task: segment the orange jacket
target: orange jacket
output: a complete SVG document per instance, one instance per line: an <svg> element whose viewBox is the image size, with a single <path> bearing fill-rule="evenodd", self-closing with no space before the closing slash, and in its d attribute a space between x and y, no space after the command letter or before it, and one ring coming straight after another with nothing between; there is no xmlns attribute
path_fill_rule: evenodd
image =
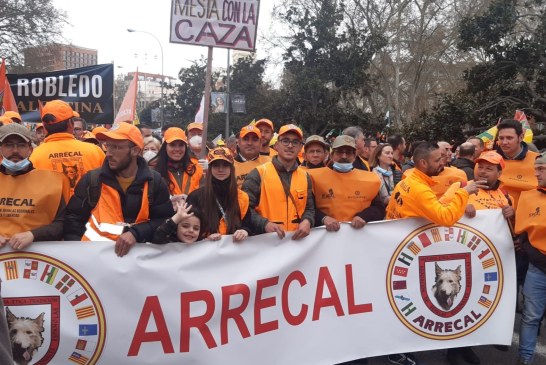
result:
<svg viewBox="0 0 546 365"><path fill-rule="evenodd" d="M242 187L242 185L248 173L255 168L266 163L267 162L271 161L271 157L265 156L260 154L259 157L253 160L241 162L235 159L234 163L235 171L237 186L240 190Z"/></svg>
<svg viewBox="0 0 546 365"><path fill-rule="evenodd" d="M118 191L114 188L103 183L101 186L101 192L99 200L94 208L91 212L82 241L115 241L124 231L126 224L122 224L124 220L121 204L121 199ZM146 181L142 194L142 201L140 210L134 224L145 222L149 220L148 184Z"/></svg>
<svg viewBox="0 0 546 365"><path fill-rule="evenodd" d="M354 169L346 173L337 172L327 167L312 169L306 170L311 177L316 208L328 216L332 217L339 221L350 221L359 213L370 206L372 201L377 195L381 184L378 176L374 173L362 170Z"/></svg>
<svg viewBox="0 0 546 365"><path fill-rule="evenodd" d="M546 222L545 218L546 212L546 191L533 190L525 191L521 193L516 212L515 233L520 234L527 231L529 241L533 247L539 250L542 254L546 255Z"/></svg>
<svg viewBox="0 0 546 365"><path fill-rule="evenodd" d="M441 198L449 190L450 186L456 183L467 183L467 177L464 171L457 168L447 166L449 167L445 167L439 175L432 177L432 179L435 183L432 187L432 189L435 194L437 198ZM403 174L403 178L405 178L415 170L415 168L407 169Z"/></svg>
<svg viewBox="0 0 546 365"><path fill-rule="evenodd" d="M513 198L507 195L501 188L494 190L489 190L479 189L477 194L473 194L469 196L468 204L472 204L476 210L493 209L499 209L503 207L514 203ZM510 202L509 202L508 198L510 198Z"/></svg>
<svg viewBox="0 0 546 365"><path fill-rule="evenodd" d="M69 194L69 187L68 182L62 174L51 171L33 169L27 173L19 175L7 175L0 172L0 235L10 237L15 234L32 230L52 223L56 217L61 201L64 201L63 206L68 202Z"/></svg>
<svg viewBox="0 0 546 365"><path fill-rule="evenodd" d="M305 210L307 201L307 186L308 188L307 173L298 167L291 175L290 193L294 199L294 203L290 197L286 195L279 176L272 162L268 163L258 166L257 169L261 179L261 188L259 204L255 208L257 213L266 218L271 222L282 225L284 230L289 231L296 231L299 225L298 217L301 219Z"/></svg>
<svg viewBox="0 0 546 365"><path fill-rule="evenodd" d="M513 197L516 204L517 204L520 195L523 191L534 190L538 184L536 176L534 174L534 162L538 154L535 152L527 151L525 158L522 160L511 160L505 159L505 167L499 180L502 182L500 187Z"/></svg>
<svg viewBox="0 0 546 365"><path fill-rule="evenodd" d="M171 195L178 195L185 194L187 195L193 191L199 188L201 180L203 176L203 171L201 165L194 165L196 169L193 175L190 176L187 172L183 172L181 176L179 171L177 172L178 176L169 169L169 179L172 184L173 185L169 184L169 190ZM180 184L178 182L180 179Z"/></svg>
<svg viewBox="0 0 546 365"><path fill-rule="evenodd" d="M76 140L72 134L66 133L56 133L46 137L43 143L33 150L30 159L36 169L51 170L63 173L68 179L70 183L70 196L72 196L75 187L77 183L84 174L93 169L101 167L106 155L98 146L88 143Z"/></svg>
<svg viewBox="0 0 546 365"><path fill-rule="evenodd" d="M432 187L435 183L433 179L416 168L414 171L396 186L391 196L391 199L386 209L386 219L392 219L414 217L423 217L439 225L446 226L453 226L463 215L468 201L469 195L467 191L463 189L459 189L455 191L453 198L448 204L441 204L432 189Z"/></svg>
<svg viewBox="0 0 546 365"><path fill-rule="evenodd" d="M249 198L247 194L243 191L239 189L238 190L238 200L240 211L240 217L242 221L248 211L249 205ZM225 235L227 234L227 228L228 228L224 218L222 217L220 220L218 229L218 233Z"/></svg>

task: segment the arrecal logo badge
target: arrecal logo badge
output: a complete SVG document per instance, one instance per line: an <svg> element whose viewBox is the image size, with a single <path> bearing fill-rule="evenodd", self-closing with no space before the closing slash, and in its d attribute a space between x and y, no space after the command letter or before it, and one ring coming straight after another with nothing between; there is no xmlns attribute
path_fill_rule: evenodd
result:
<svg viewBox="0 0 546 365"><path fill-rule="evenodd" d="M494 312L501 297L503 286L503 270L499 255L492 242L482 233L471 227L461 224L449 228L431 224L420 228L406 237L396 250L390 261L386 282L389 301L392 308L399 319L410 330L424 337L439 340L455 339L469 334L483 325Z"/></svg>
<svg viewBox="0 0 546 365"><path fill-rule="evenodd" d="M2 291L15 363L22 364L74 364L85 365L97 363L103 350L106 336L105 316L101 303L94 290L82 276L67 264L48 256L35 253L18 252L0 255L0 277L2 281ZM41 296L35 296L38 291Z"/></svg>

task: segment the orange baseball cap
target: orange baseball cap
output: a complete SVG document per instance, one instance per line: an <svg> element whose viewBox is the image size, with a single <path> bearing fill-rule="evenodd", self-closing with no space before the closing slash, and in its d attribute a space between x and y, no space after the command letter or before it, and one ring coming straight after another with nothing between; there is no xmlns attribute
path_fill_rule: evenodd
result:
<svg viewBox="0 0 546 365"><path fill-rule="evenodd" d="M11 118L13 122L20 123L22 122L22 118L20 114L18 112L12 111L7 111L2 115L5 117ZM15 119L17 120L14 120Z"/></svg>
<svg viewBox="0 0 546 365"><path fill-rule="evenodd" d="M303 141L303 134L300 128L293 124L289 124L281 127L278 134L279 137L284 134L291 132L296 133Z"/></svg>
<svg viewBox="0 0 546 365"><path fill-rule="evenodd" d="M503 170L505 166L505 161L501 155L494 151L486 151L488 152L483 152L476 160L477 163L481 161L486 161L496 165L500 165Z"/></svg>
<svg viewBox="0 0 546 365"><path fill-rule="evenodd" d="M69 104L61 100L54 100L46 103L42 109L42 122L46 123L43 119L48 113L54 116L55 120L48 123L52 124L64 121L74 117L78 117L80 115L75 112Z"/></svg>
<svg viewBox="0 0 546 365"><path fill-rule="evenodd" d="M1 116L0 117L0 121L3 125L7 125L13 123L13 120L10 118L3 115Z"/></svg>
<svg viewBox="0 0 546 365"><path fill-rule="evenodd" d="M83 135L82 136L82 140L88 140L92 139L97 140L95 135L91 132L89 131L85 131Z"/></svg>
<svg viewBox="0 0 546 365"><path fill-rule="evenodd" d="M258 126L260 124L264 124L268 126L273 130L274 130L274 126L272 121L268 119L264 118L259 120L255 123L255 126Z"/></svg>
<svg viewBox="0 0 546 365"><path fill-rule="evenodd" d="M187 137L185 132L180 128L176 127L171 127L166 130L164 134L164 141L167 143L171 143L174 141L178 140L183 141L187 146L188 142Z"/></svg>
<svg viewBox="0 0 546 365"><path fill-rule="evenodd" d="M224 147L217 147L211 150L210 150L207 156L208 162L210 163L217 160L222 160L226 161L231 164L235 163L234 162L234 158L231 151L228 148Z"/></svg>
<svg viewBox="0 0 546 365"><path fill-rule="evenodd" d="M92 131L93 134L96 135L99 133L103 132L107 132L108 130L107 128L102 126L97 126L99 127L95 127Z"/></svg>
<svg viewBox="0 0 546 365"><path fill-rule="evenodd" d="M193 123L189 123L186 129L188 131L193 130L191 129L196 129L203 130L203 124L198 122L191 122Z"/></svg>
<svg viewBox="0 0 546 365"><path fill-rule="evenodd" d="M44 127L42 123L37 123L36 126L35 130L37 130L41 128L45 128Z"/></svg>
<svg viewBox="0 0 546 365"><path fill-rule="evenodd" d="M247 135L251 133L252 133L256 134L258 138L261 138L261 134L260 130L255 126L257 125L248 125L243 127L242 126L240 133L240 138L244 138Z"/></svg>
<svg viewBox="0 0 546 365"><path fill-rule="evenodd" d="M123 122L115 123L109 131L105 132L99 132L96 136L98 140L110 139L111 140L128 140L132 142L142 149L144 148L144 144L142 135L139 129L135 126L129 123Z"/></svg>

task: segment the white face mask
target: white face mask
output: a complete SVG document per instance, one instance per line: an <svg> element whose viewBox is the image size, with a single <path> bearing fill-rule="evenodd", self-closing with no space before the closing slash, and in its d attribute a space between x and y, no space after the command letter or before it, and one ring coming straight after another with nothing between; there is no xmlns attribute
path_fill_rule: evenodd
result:
<svg viewBox="0 0 546 365"><path fill-rule="evenodd" d="M195 149L196 148L200 148L202 143L202 137L198 135L196 135L191 138L190 137L189 143L191 147Z"/></svg>
<svg viewBox="0 0 546 365"><path fill-rule="evenodd" d="M148 162L152 159L157 155L157 152L150 150L149 150L145 152L144 151L143 158Z"/></svg>

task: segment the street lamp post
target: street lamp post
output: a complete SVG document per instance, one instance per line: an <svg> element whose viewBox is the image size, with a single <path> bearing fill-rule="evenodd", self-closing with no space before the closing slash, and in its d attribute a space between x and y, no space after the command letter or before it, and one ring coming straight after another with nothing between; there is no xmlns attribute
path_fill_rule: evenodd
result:
<svg viewBox="0 0 546 365"><path fill-rule="evenodd" d="M163 127L164 123L164 68L163 70L164 65L164 61L163 50L162 45L159 39L152 33L146 31L131 29L127 29L128 32L133 33L131 32L136 32L145 33L151 36L158 42L161 52L161 100L160 104L161 118L160 126Z"/></svg>

